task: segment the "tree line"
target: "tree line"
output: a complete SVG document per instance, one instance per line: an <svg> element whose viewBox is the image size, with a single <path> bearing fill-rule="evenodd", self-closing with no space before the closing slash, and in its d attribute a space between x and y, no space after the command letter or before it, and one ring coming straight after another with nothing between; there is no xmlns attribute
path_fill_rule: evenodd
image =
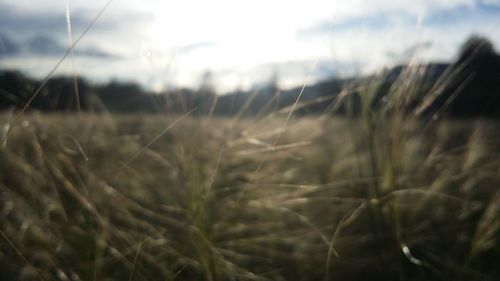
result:
<svg viewBox="0 0 500 281"><path fill-rule="evenodd" d="M300 99L301 103L297 108L297 114L321 114L327 112L342 114L359 114L367 104L363 100L369 99L369 109L374 110L384 108L393 101L395 91L405 100L405 110L416 112L423 115L444 114L455 117L500 117L500 57L489 40L480 36L472 36L463 44L454 60L448 64L429 64L413 66L399 66L384 70L381 74L361 78L341 79L334 78L316 83L305 88ZM238 91L218 96L208 83L197 89L182 88L159 94L150 93L135 83L114 81L100 85L93 84L84 79L61 76L50 78L30 105L29 110L71 112L79 110L88 112L143 113L182 113L196 108L195 113L199 115L210 114L232 116L237 114L254 115L270 113L293 105L302 88L282 90L274 82L257 90L249 91ZM23 108L41 83L17 71L0 71L0 110Z"/></svg>

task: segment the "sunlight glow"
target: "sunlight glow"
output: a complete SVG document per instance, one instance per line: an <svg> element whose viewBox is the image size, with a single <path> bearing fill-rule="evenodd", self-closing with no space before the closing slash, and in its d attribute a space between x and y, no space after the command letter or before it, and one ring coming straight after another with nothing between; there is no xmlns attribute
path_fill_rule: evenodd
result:
<svg viewBox="0 0 500 281"><path fill-rule="evenodd" d="M278 1L263 1L263 0L240 2L226 0L208 1L195 1L191 0L175 3L157 1L151 10L154 11L154 21L148 33L150 49L153 54L170 53L175 55L176 63L184 69L201 72L207 70L223 71L227 69L241 69L241 76L250 69L259 65L286 62L292 60L304 60L330 56L329 49L324 40L318 40L314 38L305 41L298 37L297 31L303 28L329 20L333 14L333 5L327 1L300 2ZM239 77L238 71L222 79L221 83L227 82L234 85L237 81L246 81L245 77ZM240 86L248 83L238 82Z"/></svg>
<svg viewBox="0 0 500 281"><path fill-rule="evenodd" d="M279 72L284 86L297 86L303 83L313 62L318 59L321 65L333 65L318 68L318 73L313 73L315 79L336 75L364 74L392 64L404 63L409 57L432 61L449 60L461 42L472 33L486 34L496 45L500 44L498 14L499 0L429 0L411 1L389 0L317 0L299 1L281 0L265 1L195 0L175 1L153 0L120 0L113 3L96 25L76 48L75 59L78 72L95 80L102 81L109 79L131 79L153 88L195 86L204 71L212 71L222 92L237 88L247 88L264 81L274 72ZM59 0L0 0L0 6L11 11L3 15L0 36L22 45L22 56L14 55L2 58L3 67L17 67L27 70L34 75L41 76L58 55L62 54L67 44L67 32L64 24L65 4ZM108 0L67 0L71 5L71 32L77 37ZM49 51L29 45L38 36L61 48ZM430 41L427 48L417 48L419 52L407 52ZM60 73L72 73L72 66L60 69ZM84 50L98 50L94 55L83 55Z"/></svg>

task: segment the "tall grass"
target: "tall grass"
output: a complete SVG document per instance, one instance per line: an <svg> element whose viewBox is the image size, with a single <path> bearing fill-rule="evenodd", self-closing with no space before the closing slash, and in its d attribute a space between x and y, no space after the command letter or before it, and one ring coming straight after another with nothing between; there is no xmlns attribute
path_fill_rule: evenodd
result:
<svg viewBox="0 0 500 281"><path fill-rule="evenodd" d="M24 115L14 128L5 128L10 134L0 153L1 164L0 187L0 280L364 280L497 280L500 276L496 263L500 257L500 198L496 187L500 184L498 126L494 121L423 120L408 113L406 98L413 88L402 82L417 76L410 74L393 85L382 111L369 106L378 86L377 82L356 86L362 101L361 117L335 118L327 115L295 118L285 109L259 119L206 117L80 115ZM9 124L8 116L3 116L2 123Z"/></svg>
<svg viewBox="0 0 500 281"><path fill-rule="evenodd" d="M334 111L344 104L348 117L333 117L328 111L324 115L295 118L294 111L301 107L300 94L292 106L269 113L279 99L277 94L251 119L245 113L258 93L254 94L233 118L212 116L217 100L204 106L209 116L192 116L190 111L181 116L162 115L24 114L59 66L112 2L108 1L49 73L18 114L1 116L0 179L0 280L360 280L500 280L500 240L500 160L499 124L490 120L441 120L420 118L419 113L439 95L440 85L436 85L422 99L418 96L424 86L418 68L409 68L391 85L383 103L375 106L384 76L349 86L330 108ZM422 105L414 111L410 104L420 101Z"/></svg>

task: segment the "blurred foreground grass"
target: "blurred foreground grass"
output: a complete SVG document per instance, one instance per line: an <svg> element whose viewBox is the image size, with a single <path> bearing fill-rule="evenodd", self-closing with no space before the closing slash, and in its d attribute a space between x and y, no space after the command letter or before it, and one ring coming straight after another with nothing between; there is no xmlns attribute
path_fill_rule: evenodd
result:
<svg viewBox="0 0 500 281"><path fill-rule="evenodd" d="M0 280L500 280L500 240L500 125L494 121L439 121L380 119L367 124L363 120L335 118L325 116L294 119L287 123L278 115L257 120L186 117L164 132L177 119L163 116L54 115L26 115L12 131L5 146L0 149ZM2 116L2 124L7 124L8 116Z"/></svg>

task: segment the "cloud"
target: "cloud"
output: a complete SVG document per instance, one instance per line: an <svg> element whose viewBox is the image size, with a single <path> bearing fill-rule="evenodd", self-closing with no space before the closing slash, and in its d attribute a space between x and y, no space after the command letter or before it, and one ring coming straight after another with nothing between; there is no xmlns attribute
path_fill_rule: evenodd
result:
<svg viewBox="0 0 500 281"><path fill-rule="evenodd" d="M197 42L190 44L182 46L178 49L178 52L183 55L191 53L198 50L207 48L211 48L216 46L216 44L215 42L207 41L199 41L201 42Z"/></svg>
<svg viewBox="0 0 500 281"><path fill-rule="evenodd" d="M340 1L337 12L334 16L312 23L297 30L296 36L306 38L332 32L356 29L376 30L385 29L389 30L395 26L400 25L415 26L420 24L431 27L440 26L451 24L454 25L461 22L483 21L488 18L492 22L498 18L500 11L497 7L485 7L486 2L490 6L496 3L500 4L500 0L484 0L480 1L464 0L448 1L444 0L434 1L404 1L384 0L378 1L354 0L352 1Z"/></svg>
<svg viewBox="0 0 500 281"><path fill-rule="evenodd" d="M52 11L53 12L36 11L22 10L17 7L3 3L0 3L0 9L2 12L2 17L0 17L0 31L4 32L15 33L19 35L27 34L31 35L42 32L48 33L49 32L58 32L62 33L66 32L66 20L63 12L59 13ZM72 25L77 29L83 29L88 24L89 20L85 17L81 15L72 15Z"/></svg>
<svg viewBox="0 0 500 281"><path fill-rule="evenodd" d="M277 76L281 86L285 88L293 88L306 82L306 77L310 76L310 83L322 80L328 79L342 72L350 66L342 65L330 59L323 59L317 60L312 59L310 60L291 60L282 62L258 64L251 66L232 67L213 71L218 83L218 89L224 92L230 91L237 87L243 89L250 89L253 87L258 87L262 84L266 84L272 77Z"/></svg>
<svg viewBox="0 0 500 281"><path fill-rule="evenodd" d="M95 47L88 47L90 48L79 49L77 48L74 52L74 54L78 56L91 57L105 59L122 59L121 57L105 51Z"/></svg>
<svg viewBox="0 0 500 281"><path fill-rule="evenodd" d="M27 39L38 35L54 37L60 39L68 36L67 32L66 13L64 1L48 0L33 1L29 0L18 0L14 1L4 0L0 0L0 10L2 14L0 18L0 33L8 34L15 39ZM92 28L85 36L85 41L95 42L102 41L103 36L114 45L118 42L124 43L140 36L144 30L154 19L151 11L147 11L136 9L131 9L130 6L116 5L107 9ZM94 0L91 4L86 1L76 0L68 2L75 5L70 6L71 27L74 39L81 34L88 26L104 6L105 2L101 0Z"/></svg>
<svg viewBox="0 0 500 281"><path fill-rule="evenodd" d="M68 47L60 43L56 40L50 37L42 35L34 36L23 41L15 40L4 34L0 34L0 57L17 57L29 55L32 56L46 56L50 57L63 55L67 51ZM81 48L77 46L73 53L77 56L92 57L106 59L116 59L119 57L96 47Z"/></svg>
<svg viewBox="0 0 500 281"><path fill-rule="evenodd" d="M500 0L481 0L480 2L485 5L498 6L500 6Z"/></svg>
<svg viewBox="0 0 500 281"><path fill-rule="evenodd" d="M334 34L338 32L363 29L370 30L377 30L390 29L397 25L406 24L410 24L415 25L415 18L405 14L389 14L379 14L348 18L341 21L330 19L319 22L313 24L297 30L296 35L299 38L308 39L312 37L329 33Z"/></svg>
<svg viewBox="0 0 500 281"><path fill-rule="evenodd" d="M424 0L414 1L384 0L375 1L367 0L357 0L345 1L341 0L336 2L337 6L336 17L336 21L340 22L354 18L358 18L376 15L399 14L403 14L409 16L416 17L433 13L437 11L445 11L458 8L469 7L473 7L477 5L476 0Z"/></svg>
<svg viewBox="0 0 500 281"><path fill-rule="evenodd" d="M20 51L20 47L16 42L6 35L0 34L0 57L4 56L8 56L17 55Z"/></svg>
<svg viewBox="0 0 500 281"><path fill-rule="evenodd" d="M28 41L19 46L24 47L25 52L29 54L54 56L63 54L67 50L55 40L46 36L40 35L29 39Z"/></svg>
<svg viewBox="0 0 500 281"><path fill-rule="evenodd" d="M387 51L386 53L389 58L393 60L399 60L408 61L412 58L416 56L418 52L431 48L433 42L430 40L426 40L428 41L418 42L414 43L408 47L400 51Z"/></svg>

